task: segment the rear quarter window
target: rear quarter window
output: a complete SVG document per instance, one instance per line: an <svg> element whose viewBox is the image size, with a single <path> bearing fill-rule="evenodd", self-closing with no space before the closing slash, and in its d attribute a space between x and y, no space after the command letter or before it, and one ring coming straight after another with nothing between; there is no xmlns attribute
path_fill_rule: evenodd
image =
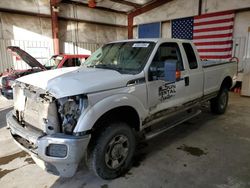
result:
<svg viewBox="0 0 250 188"><path fill-rule="evenodd" d="M184 43L182 44L186 54L189 65L190 70L191 69L195 69L198 68L197 59L195 54L193 48L190 43Z"/></svg>

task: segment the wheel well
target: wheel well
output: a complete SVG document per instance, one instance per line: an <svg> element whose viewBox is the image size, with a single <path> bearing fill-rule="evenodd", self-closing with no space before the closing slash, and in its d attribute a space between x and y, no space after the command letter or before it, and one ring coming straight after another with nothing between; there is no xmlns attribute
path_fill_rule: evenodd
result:
<svg viewBox="0 0 250 188"><path fill-rule="evenodd" d="M102 127L107 125L108 123L116 121L120 121L125 122L131 127L138 131L140 130L140 121L139 116L136 110L133 108L129 106L121 106L123 107L118 107L110 110L101 116L94 125L92 129L92 131L94 131Z"/></svg>
<svg viewBox="0 0 250 188"><path fill-rule="evenodd" d="M226 79L225 77L221 85L221 90L223 88L227 88L229 91L232 86L232 81L231 77L227 76Z"/></svg>

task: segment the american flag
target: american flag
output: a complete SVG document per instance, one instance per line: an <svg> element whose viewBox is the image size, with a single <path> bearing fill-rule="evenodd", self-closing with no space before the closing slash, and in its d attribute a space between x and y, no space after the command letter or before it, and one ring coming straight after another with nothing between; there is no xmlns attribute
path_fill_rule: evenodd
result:
<svg viewBox="0 0 250 188"><path fill-rule="evenodd" d="M205 14L200 16L196 16L192 18L177 19L172 21L172 38L192 39L198 50L201 59L228 59L232 57L232 44L234 17L235 15L233 11L228 11L224 12ZM191 24L192 30L189 29ZM189 36L192 35L192 38Z"/></svg>
<svg viewBox="0 0 250 188"><path fill-rule="evenodd" d="M192 17L188 17L190 18L185 18L173 20L172 23L172 38L185 39L192 40L193 38L193 26L194 18Z"/></svg>

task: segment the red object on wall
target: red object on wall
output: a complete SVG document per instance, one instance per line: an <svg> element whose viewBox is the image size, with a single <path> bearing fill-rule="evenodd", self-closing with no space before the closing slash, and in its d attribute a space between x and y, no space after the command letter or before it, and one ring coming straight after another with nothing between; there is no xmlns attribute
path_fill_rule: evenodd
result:
<svg viewBox="0 0 250 188"><path fill-rule="evenodd" d="M95 0L89 0L88 2L88 6L91 8L95 8L96 7L96 3Z"/></svg>

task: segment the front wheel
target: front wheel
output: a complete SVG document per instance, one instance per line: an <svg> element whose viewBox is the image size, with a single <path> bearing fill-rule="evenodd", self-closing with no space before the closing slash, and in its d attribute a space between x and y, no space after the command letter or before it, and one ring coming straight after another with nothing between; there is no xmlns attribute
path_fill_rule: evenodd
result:
<svg viewBox="0 0 250 188"><path fill-rule="evenodd" d="M228 89L224 88L222 89L221 89L216 97L210 100L210 105L212 113L219 114L224 114L226 110L228 103Z"/></svg>
<svg viewBox="0 0 250 188"><path fill-rule="evenodd" d="M133 132L131 128L125 123L113 123L106 127L95 139L91 144L88 157L88 165L90 169L98 176L104 179L113 179L125 173L131 166L133 156L135 151L136 143L135 137Z"/></svg>

